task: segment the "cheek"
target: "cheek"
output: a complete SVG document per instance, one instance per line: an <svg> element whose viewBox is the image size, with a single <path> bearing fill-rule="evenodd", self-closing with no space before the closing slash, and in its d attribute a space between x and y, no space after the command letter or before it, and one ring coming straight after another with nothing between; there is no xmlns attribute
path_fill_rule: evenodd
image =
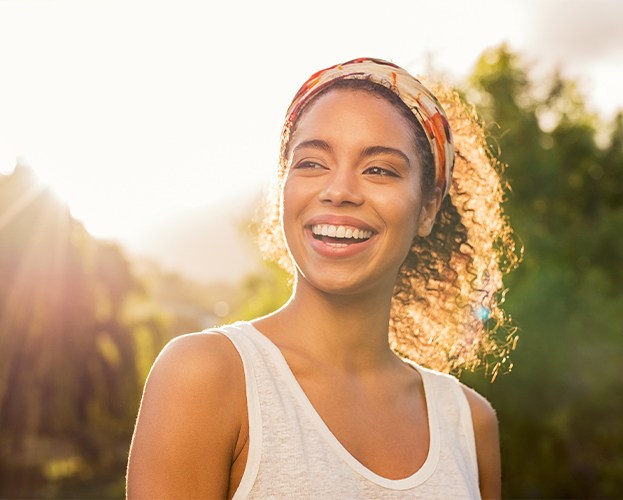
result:
<svg viewBox="0 0 623 500"><path fill-rule="evenodd" d="M291 217L293 212L298 212L308 204L314 197L314 183L309 179L305 179L294 176L285 179L281 193L281 206L282 214L287 217Z"/></svg>
<svg viewBox="0 0 623 500"><path fill-rule="evenodd" d="M302 209L305 205L307 197L296 180L286 179L281 192L280 211L280 219L283 233L286 239Z"/></svg>
<svg viewBox="0 0 623 500"><path fill-rule="evenodd" d="M420 217L421 207L419 197L414 196L410 193L402 197L396 197L390 205L393 213L392 219L399 221L400 233L406 241L407 239L409 243L416 237L418 226L418 221Z"/></svg>
<svg viewBox="0 0 623 500"><path fill-rule="evenodd" d="M286 179L283 186L281 193L280 200L280 217L283 223L290 215L295 209L296 195L295 190L291 183Z"/></svg>

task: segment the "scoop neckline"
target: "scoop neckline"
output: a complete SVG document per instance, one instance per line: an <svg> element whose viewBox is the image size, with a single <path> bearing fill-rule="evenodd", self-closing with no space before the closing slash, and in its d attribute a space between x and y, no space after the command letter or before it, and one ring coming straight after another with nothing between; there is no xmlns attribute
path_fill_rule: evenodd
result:
<svg viewBox="0 0 623 500"><path fill-rule="evenodd" d="M364 465L347 450L329 428L307 396L292 371L279 347L267 337L250 322L237 322L249 333L253 334L265 347L279 367L292 394L303 408L317 430L338 456L357 473L370 481L388 489L405 490L421 484L429 478L436 468L439 459L440 445L439 428L436 409L432 396L431 381L426 369L411 361L405 360L407 364L415 369L421 376L424 390L428 420L429 446L427 456L421 467L412 474L404 478L396 479L387 478L376 473Z"/></svg>

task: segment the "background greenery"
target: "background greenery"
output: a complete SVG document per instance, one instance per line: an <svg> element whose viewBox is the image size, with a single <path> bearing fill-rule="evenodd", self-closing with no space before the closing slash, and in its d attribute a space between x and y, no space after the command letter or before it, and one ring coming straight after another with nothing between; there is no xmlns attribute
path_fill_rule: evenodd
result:
<svg viewBox="0 0 623 500"><path fill-rule="evenodd" d="M483 372L463 373L461 377L491 400L500 415L505 498L613 498L623 495L623 378L620 367L623 349L623 113L607 124L588 110L575 84L554 73L537 80L521 57L503 46L486 51L461 89L487 123L491 146L509 166L505 172L513 188L506 208L525 248L524 263L508 277L507 307L520 329L520 341L513 357L514 369L490 383ZM120 247L93 239L50 191L40 186L29 170L17 169L12 175L0 177L0 497L122 498L123 478L128 447L143 382L158 351L171 337L231 319L249 318L278 307L288 296L287 276L272 264L242 281L238 287L190 282L151 263L131 261ZM234 307L229 313L221 306L226 302Z"/></svg>

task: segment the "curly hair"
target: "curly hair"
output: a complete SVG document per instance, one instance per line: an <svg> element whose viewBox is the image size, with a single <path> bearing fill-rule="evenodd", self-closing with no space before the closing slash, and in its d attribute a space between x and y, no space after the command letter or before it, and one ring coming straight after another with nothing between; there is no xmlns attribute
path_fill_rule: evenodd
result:
<svg viewBox="0 0 623 500"><path fill-rule="evenodd" d="M456 156L452 184L442 203L430 236L416 237L398 275L392 298L389 331L389 343L395 352L424 366L440 371L458 373L463 369L474 369L483 364L494 379L502 368L511 368L509 354L517 342L516 329L502 307L505 292L502 277L519 263L520 256L510 224L501 207L508 187L502 176L503 165L491 155L486 145L483 128L473 107L466 104L455 91L439 84L429 86L444 108L453 133ZM389 88L365 79L339 80L313 97L301 111L292 127L283 126L277 182L266 198L259 244L264 256L275 261L293 276L294 267L286 246L281 225L281 194L286 175L289 142L301 116L320 96L339 88L364 91L389 101L412 125L413 137L422 167L423 195L429 195L434 189L434 169L432 151L423 129L408 106Z"/></svg>

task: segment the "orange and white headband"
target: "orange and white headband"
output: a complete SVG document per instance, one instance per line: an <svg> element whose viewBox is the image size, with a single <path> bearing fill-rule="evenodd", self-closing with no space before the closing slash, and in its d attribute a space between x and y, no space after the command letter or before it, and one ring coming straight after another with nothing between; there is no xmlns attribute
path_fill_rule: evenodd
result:
<svg viewBox="0 0 623 500"><path fill-rule="evenodd" d="M365 79L384 86L394 92L412 112L422 127L430 143L435 165L436 186L439 187L444 197L450 189L452 172L454 164L454 148L451 130L445 113L441 105L434 95L419 81L402 68L384 60L368 58L358 58L342 64L335 65L315 73L304 83L295 96L286 114L286 128L292 127L302 109L313 97L336 81L347 79Z"/></svg>

